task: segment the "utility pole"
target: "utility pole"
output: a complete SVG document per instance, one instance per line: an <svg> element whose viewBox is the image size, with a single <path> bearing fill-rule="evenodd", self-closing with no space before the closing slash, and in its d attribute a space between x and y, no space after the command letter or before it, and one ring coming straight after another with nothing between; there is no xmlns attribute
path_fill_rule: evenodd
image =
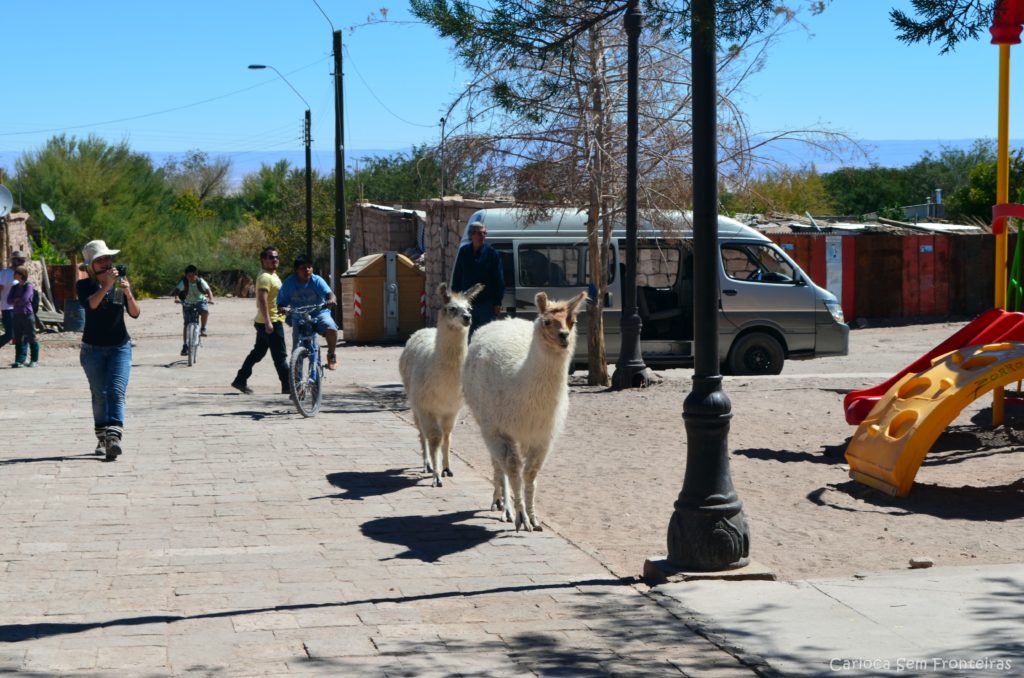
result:
<svg viewBox="0 0 1024 678"><path fill-rule="evenodd" d="M340 30L334 30L333 35L333 44L336 118L335 125L335 232L334 252L337 269L333 288L340 296L341 285L340 276L347 270L348 262L346 235L346 217L345 181L346 175L344 148L344 111L342 59L342 38ZM341 328L342 312L340 305L335 311L337 322Z"/></svg>
<svg viewBox="0 0 1024 678"><path fill-rule="evenodd" d="M313 251L313 244L312 193L311 160L311 114L309 109L305 109L304 124L305 162L305 187L306 209L306 256L312 263Z"/></svg>

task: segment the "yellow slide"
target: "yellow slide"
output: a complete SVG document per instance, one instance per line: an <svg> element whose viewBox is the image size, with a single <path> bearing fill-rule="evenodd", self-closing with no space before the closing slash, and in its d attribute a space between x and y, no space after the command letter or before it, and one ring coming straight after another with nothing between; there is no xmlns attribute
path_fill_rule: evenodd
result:
<svg viewBox="0 0 1024 678"><path fill-rule="evenodd" d="M1024 342L1003 342L978 346L968 346L935 359L930 368L915 374L909 373L891 387L861 423L849 444L845 456L850 467L850 476L855 480L895 496L906 496L925 456L940 434L970 402L995 389L1024 378Z"/></svg>

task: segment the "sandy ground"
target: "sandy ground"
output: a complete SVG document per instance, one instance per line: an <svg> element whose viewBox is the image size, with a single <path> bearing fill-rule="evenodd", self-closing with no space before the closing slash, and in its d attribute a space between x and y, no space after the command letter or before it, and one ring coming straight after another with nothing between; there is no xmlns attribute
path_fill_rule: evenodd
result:
<svg viewBox="0 0 1024 678"><path fill-rule="evenodd" d="M789 363L779 377L726 377L724 384L734 412L728 443L732 477L750 527L752 559L787 580L906 568L911 557L929 557L938 565L1016 563L1024 557L1024 464L1021 442L1024 411L1008 408L1008 427L990 429L990 397L974 402L944 433L926 459L908 498L893 498L849 480L843 453L853 429L844 422L841 400L846 391L877 384L958 329L963 323L864 328L852 331L850 356ZM683 400L690 389L692 370L666 370L661 384L644 390L614 392L587 386L579 373L572 378L569 421L540 476L537 509L544 522L623 576L640 574L645 557L666 555L666 530L685 471L687 442L681 416ZM328 390L366 386L394 402L399 347L343 347L342 368L328 383ZM252 300L220 299L214 307L206 366L222 340L226 345L215 379L229 381L251 342ZM131 329L138 340L180 345L180 308L167 299L143 301L144 319ZM490 476L490 463L473 419L465 409L454 434L455 472ZM77 365L78 334L43 334L42 368ZM269 363L257 366L252 385L270 390L274 381ZM419 465L419 450L410 434L409 468ZM411 416L399 399L395 413L411 423ZM480 498L481 509L489 505L490 496Z"/></svg>

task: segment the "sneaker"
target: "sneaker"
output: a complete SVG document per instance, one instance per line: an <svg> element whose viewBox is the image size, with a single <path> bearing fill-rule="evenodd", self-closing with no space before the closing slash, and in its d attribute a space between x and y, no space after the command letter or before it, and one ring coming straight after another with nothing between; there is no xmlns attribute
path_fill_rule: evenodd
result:
<svg viewBox="0 0 1024 678"><path fill-rule="evenodd" d="M337 369L338 361L336 355L332 353L328 354L327 361L327 369L332 370Z"/></svg>
<svg viewBox="0 0 1024 678"><path fill-rule="evenodd" d="M98 439L96 447L93 453L98 456L101 455L105 455L106 451L106 444L104 439Z"/></svg>
<svg viewBox="0 0 1024 678"><path fill-rule="evenodd" d="M183 344L180 355L183 356L187 356L188 354L188 348L187 344Z"/></svg>
<svg viewBox="0 0 1024 678"><path fill-rule="evenodd" d="M232 387L245 394L252 394L253 390L246 385L246 384L236 381L231 383Z"/></svg>
<svg viewBox="0 0 1024 678"><path fill-rule="evenodd" d="M281 393L287 395L291 395L291 390L289 386L282 386L281 391Z"/></svg>
<svg viewBox="0 0 1024 678"><path fill-rule="evenodd" d="M122 453L121 440L114 437L108 437L106 440L105 461L114 461Z"/></svg>
<svg viewBox="0 0 1024 678"><path fill-rule="evenodd" d="M19 368L24 367L23 363L15 362L11 364L11 368Z"/></svg>
<svg viewBox="0 0 1024 678"><path fill-rule="evenodd" d="M202 327L200 331L200 336L203 337L207 337L208 335L207 331L205 327Z"/></svg>
<svg viewBox="0 0 1024 678"><path fill-rule="evenodd" d="M31 361L33 362L28 363L27 367L32 368L36 368L38 365L39 364L35 361Z"/></svg>

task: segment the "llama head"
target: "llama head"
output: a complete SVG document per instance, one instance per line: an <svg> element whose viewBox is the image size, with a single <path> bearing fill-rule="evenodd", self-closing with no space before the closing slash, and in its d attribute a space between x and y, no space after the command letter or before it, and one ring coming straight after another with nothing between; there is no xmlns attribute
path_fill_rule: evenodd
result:
<svg viewBox="0 0 1024 678"><path fill-rule="evenodd" d="M443 305L439 312L438 319L439 326L443 323L454 327L468 328L472 322L471 309L472 300L484 290L484 285L478 283L463 293L455 292L450 292L446 283L441 282L437 290L443 301Z"/></svg>
<svg viewBox="0 0 1024 678"><path fill-rule="evenodd" d="M587 292L583 291L568 301L558 302L549 301L547 295L543 292L538 292L535 297L535 303L538 309L538 317L536 321L537 331L544 343L554 349L563 350L568 348L574 344L575 334L576 314L580 305L587 297Z"/></svg>

